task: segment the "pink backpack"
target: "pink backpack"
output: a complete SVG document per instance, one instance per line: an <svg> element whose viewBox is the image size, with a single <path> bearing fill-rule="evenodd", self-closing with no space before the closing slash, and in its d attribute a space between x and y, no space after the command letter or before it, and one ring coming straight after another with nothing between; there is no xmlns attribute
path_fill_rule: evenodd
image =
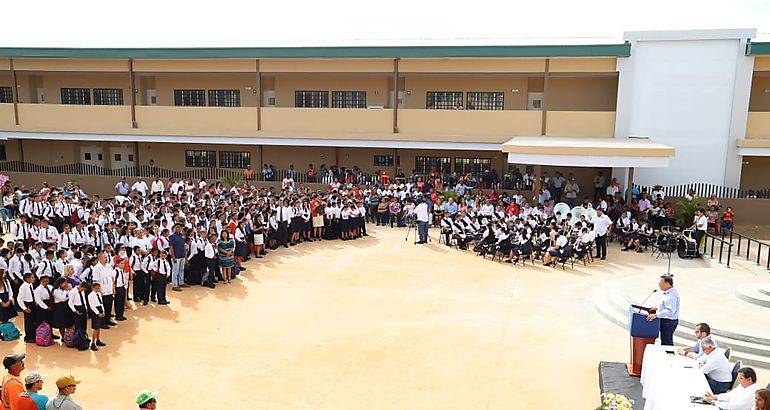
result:
<svg viewBox="0 0 770 410"><path fill-rule="evenodd" d="M36 345L41 346L49 346L53 344L52 339L52 334L50 326L47 323L43 322L36 328L35 341Z"/></svg>

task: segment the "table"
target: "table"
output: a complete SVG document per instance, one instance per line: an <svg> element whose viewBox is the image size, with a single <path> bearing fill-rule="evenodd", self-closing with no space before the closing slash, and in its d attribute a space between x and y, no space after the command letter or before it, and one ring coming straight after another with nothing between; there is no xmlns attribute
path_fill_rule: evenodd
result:
<svg viewBox="0 0 770 410"><path fill-rule="evenodd" d="M640 381L643 387L642 396L645 400L645 410L711 409L716 409L715 406L690 403L690 396L703 396L711 391L705 376L698 368L698 364L696 360L676 354L676 346L647 345L644 353L642 371ZM673 356L666 352L674 352Z"/></svg>

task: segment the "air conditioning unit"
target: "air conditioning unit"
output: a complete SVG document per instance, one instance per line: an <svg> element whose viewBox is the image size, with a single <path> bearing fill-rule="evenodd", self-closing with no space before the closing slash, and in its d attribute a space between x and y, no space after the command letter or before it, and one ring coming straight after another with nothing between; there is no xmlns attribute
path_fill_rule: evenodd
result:
<svg viewBox="0 0 770 410"><path fill-rule="evenodd" d="M544 92L529 92L528 97L527 110L543 110L542 104Z"/></svg>
<svg viewBox="0 0 770 410"><path fill-rule="evenodd" d="M277 103L276 102L276 91L274 90L264 90L262 93L263 98L262 105L265 107L276 107Z"/></svg>

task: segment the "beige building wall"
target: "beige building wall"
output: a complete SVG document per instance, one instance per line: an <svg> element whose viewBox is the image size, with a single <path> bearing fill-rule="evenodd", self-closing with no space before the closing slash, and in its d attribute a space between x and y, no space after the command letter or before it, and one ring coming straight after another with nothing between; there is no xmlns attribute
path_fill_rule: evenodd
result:
<svg viewBox="0 0 770 410"><path fill-rule="evenodd" d="M215 89L234 89L240 91L241 107L256 107L258 102L258 97L246 88L254 89L256 86L256 76L224 74L213 75L170 75L159 75L152 77L152 79L143 76L145 98L141 101L142 105L146 104L146 89L153 85L156 90L158 98L158 105L165 106L174 106L174 90L179 89L202 89L206 90L206 101L208 105L208 90Z"/></svg>
<svg viewBox="0 0 770 410"><path fill-rule="evenodd" d="M741 174L741 183L740 187L745 190L752 189L766 189L770 188L770 182L767 177L770 173L770 157L748 156L744 156Z"/></svg>
<svg viewBox="0 0 770 410"><path fill-rule="evenodd" d="M541 58L403 58L399 64L399 71L403 73L526 73L543 72L545 67L545 59Z"/></svg>
<svg viewBox="0 0 770 410"><path fill-rule="evenodd" d="M302 147L280 146L263 146L263 162L274 166L276 170L287 170L293 164L298 173L306 172L308 164L312 164L319 169L321 164L325 164L329 167L334 165L336 160L335 147ZM259 169L261 169L261 163Z"/></svg>
<svg viewBox="0 0 770 410"><path fill-rule="evenodd" d="M24 161L30 163L47 166L65 165L80 162L80 150L78 142L70 141L29 140L23 140Z"/></svg>
<svg viewBox="0 0 770 410"><path fill-rule="evenodd" d="M185 144L163 143L139 143L139 149L138 156L140 166L150 165L151 161L156 167L170 169L187 169L185 165L185 150L192 150L219 151L227 151L250 152L251 156L251 165L255 170L259 161L259 146L255 145L229 145L207 144ZM219 158L217 153L217 165L219 165Z"/></svg>
<svg viewBox="0 0 770 410"><path fill-rule="evenodd" d="M617 104L617 91L618 77L549 77L549 87L546 104L548 110L559 111L615 111Z"/></svg>
<svg viewBox="0 0 770 410"><path fill-rule="evenodd" d="M289 58L285 59L260 59L260 71L264 73L384 73L393 72L394 67L394 63L393 59L304 59Z"/></svg>
<svg viewBox="0 0 770 410"><path fill-rule="evenodd" d="M0 87L12 87L12 77L9 71L0 71Z"/></svg>
<svg viewBox="0 0 770 410"><path fill-rule="evenodd" d="M770 76L759 76L755 75L752 80L750 99L749 107L749 111L770 111L770 91L766 92L764 90L770 90Z"/></svg>
<svg viewBox="0 0 770 410"><path fill-rule="evenodd" d="M268 88L270 83L263 83L263 90L276 90L276 103L278 107L295 107L295 90L329 91L329 107L331 107L332 91L367 91L367 106L388 106L388 77L376 75L369 76L353 75L346 76L320 75L309 76L301 75L279 76L273 77L273 88Z"/></svg>
<svg viewBox="0 0 770 410"><path fill-rule="evenodd" d="M427 91L462 91L464 104L467 97L467 91L491 91L504 92L504 105L506 110L526 110L529 79L523 76L483 76L479 77L457 76L413 76L405 76L405 89L408 94L405 99L403 108L414 109L426 109Z"/></svg>

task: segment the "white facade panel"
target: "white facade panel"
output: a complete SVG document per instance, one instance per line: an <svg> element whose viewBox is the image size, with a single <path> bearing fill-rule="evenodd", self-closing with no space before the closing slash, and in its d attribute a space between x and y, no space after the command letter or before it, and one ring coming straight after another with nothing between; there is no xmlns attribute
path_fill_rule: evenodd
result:
<svg viewBox="0 0 770 410"><path fill-rule="evenodd" d="M668 185L701 182L738 187L740 179L740 159L734 141L744 135L752 72L753 58L745 56L746 36L753 34L745 30L721 30L717 32L666 32L664 37L644 33L627 33L627 38L632 44L631 57L618 60L619 77L616 137L650 136L653 141L676 147L676 154L668 168L638 170L635 174L635 183L650 185L659 184ZM617 177L623 177L619 171Z"/></svg>

